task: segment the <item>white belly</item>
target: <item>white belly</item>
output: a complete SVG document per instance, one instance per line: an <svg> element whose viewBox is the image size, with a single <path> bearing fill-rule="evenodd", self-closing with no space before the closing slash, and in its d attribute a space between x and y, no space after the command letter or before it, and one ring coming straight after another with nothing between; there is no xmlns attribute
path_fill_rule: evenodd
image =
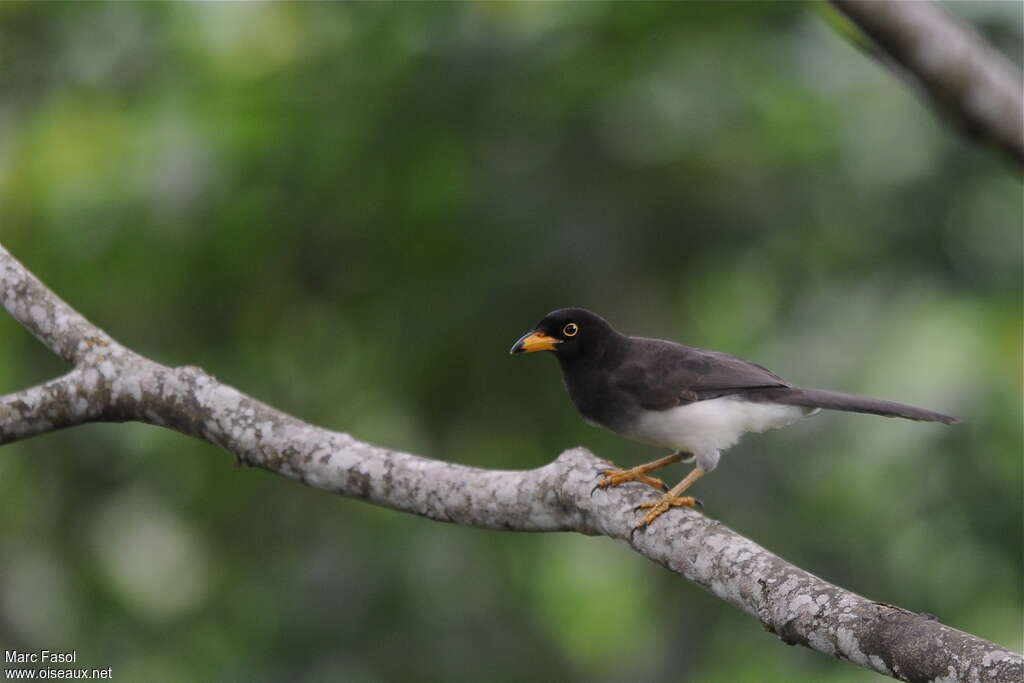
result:
<svg viewBox="0 0 1024 683"><path fill-rule="evenodd" d="M644 414L627 435L634 439L652 445L670 448L696 455L709 454L732 447L745 432L760 432L786 426L818 410L805 407L747 401L736 397L721 397L714 399L700 401L662 411L650 411Z"/></svg>

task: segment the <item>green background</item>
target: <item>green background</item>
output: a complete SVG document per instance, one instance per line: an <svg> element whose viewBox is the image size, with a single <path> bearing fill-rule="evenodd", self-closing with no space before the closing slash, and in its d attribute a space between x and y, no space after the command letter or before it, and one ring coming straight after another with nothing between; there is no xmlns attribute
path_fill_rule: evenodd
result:
<svg viewBox="0 0 1024 683"><path fill-rule="evenodd" d="M200 365L227 383L302 418L389 447L482 467L532 468L579 444L627 466L664 454L590 427L575 414L549 356L509 357L509 345L552 308L579 304L603 313L621 330L753 357L795 383L903 400L964 417L955 427L828 412L782 431L747 437L696 490L710 515L824 579L878 600L936 614L943 622L1018 649L1022 638L1021 181L1006 158L959 135L905 84L838 33L828 7L801 3L120 4L2 3L0 12L0 240L48 285L121 342L161 363ZM438 524L308 489L259 470L235 467L231 455L193 439L144 425L90 425L4 447L0 456L0 649L78 649L80 666L111 668L120 681L868 681L882 677L801 648L786 647L749 617L608 539L490 532ZM0 319L0 394L62 374L62 364L4 314ZM1022 5L978 2L952 6L1020 64Z"/></svg>

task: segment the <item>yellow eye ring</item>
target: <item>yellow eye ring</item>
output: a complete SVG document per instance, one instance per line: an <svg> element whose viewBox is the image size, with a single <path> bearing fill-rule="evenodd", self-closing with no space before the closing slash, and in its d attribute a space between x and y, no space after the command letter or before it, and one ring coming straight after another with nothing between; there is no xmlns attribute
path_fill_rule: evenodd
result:
<svg viewBox="0 0 1024 683"><path fill-rule="evenodd" d="M579 329L578 324L570 322L565 325L562 330L563 335L567 337L573 337L578 333Z"/></svg>

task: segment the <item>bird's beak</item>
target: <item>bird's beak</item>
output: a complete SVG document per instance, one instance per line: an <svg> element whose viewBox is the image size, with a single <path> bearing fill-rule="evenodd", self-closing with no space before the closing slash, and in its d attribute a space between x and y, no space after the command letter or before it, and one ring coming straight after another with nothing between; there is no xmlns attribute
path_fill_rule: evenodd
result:
<svg viewBox="0 0 1024 683"><path fill-rule="evenodd" d="M512 347L510 351L511 354L526 353L548 350L553 351L555 346L562 341L537 330L533 330L522 336Z"/></svg>

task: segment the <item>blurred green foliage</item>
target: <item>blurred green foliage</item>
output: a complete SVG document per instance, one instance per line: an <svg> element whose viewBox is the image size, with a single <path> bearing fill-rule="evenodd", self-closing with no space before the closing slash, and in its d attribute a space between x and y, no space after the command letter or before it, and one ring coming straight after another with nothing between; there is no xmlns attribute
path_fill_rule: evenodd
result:
<svg viewBox="0 0 1024 683"><path fill-rule="evenodd" d="M742 443L699 488L709 514L821 577L875 599L937 614L944 622L1019 649L1022 632L1021 183L1001 155L959 138L900 81L832 31L813 5L782 3L135 4L0 3L0 239L55 291L125 344L166 364L198 363L227 382L310 421L388 446L483 467L534 468L577 443L626 465L661 454L585 425L573 412L550 358L507 356L509 344L552 308L580 304L606 314L621 330L725 350L759 360L794 382L905 400L965 417L956 428L831 413ZM437 524L310 490L258 470L236 469L230 456L196 440L142 425L94 425L6 446L0 458L0 647L78 649L81 666L111 667L120 681L519 681L524 680L865 681L876 676L800 648L785 648L752 619L607 539L486 532ZM8 317L0 315L0 393L42 382L65 368ZM978 2L953 6L1020 63L1022 5Z"/></svg>

